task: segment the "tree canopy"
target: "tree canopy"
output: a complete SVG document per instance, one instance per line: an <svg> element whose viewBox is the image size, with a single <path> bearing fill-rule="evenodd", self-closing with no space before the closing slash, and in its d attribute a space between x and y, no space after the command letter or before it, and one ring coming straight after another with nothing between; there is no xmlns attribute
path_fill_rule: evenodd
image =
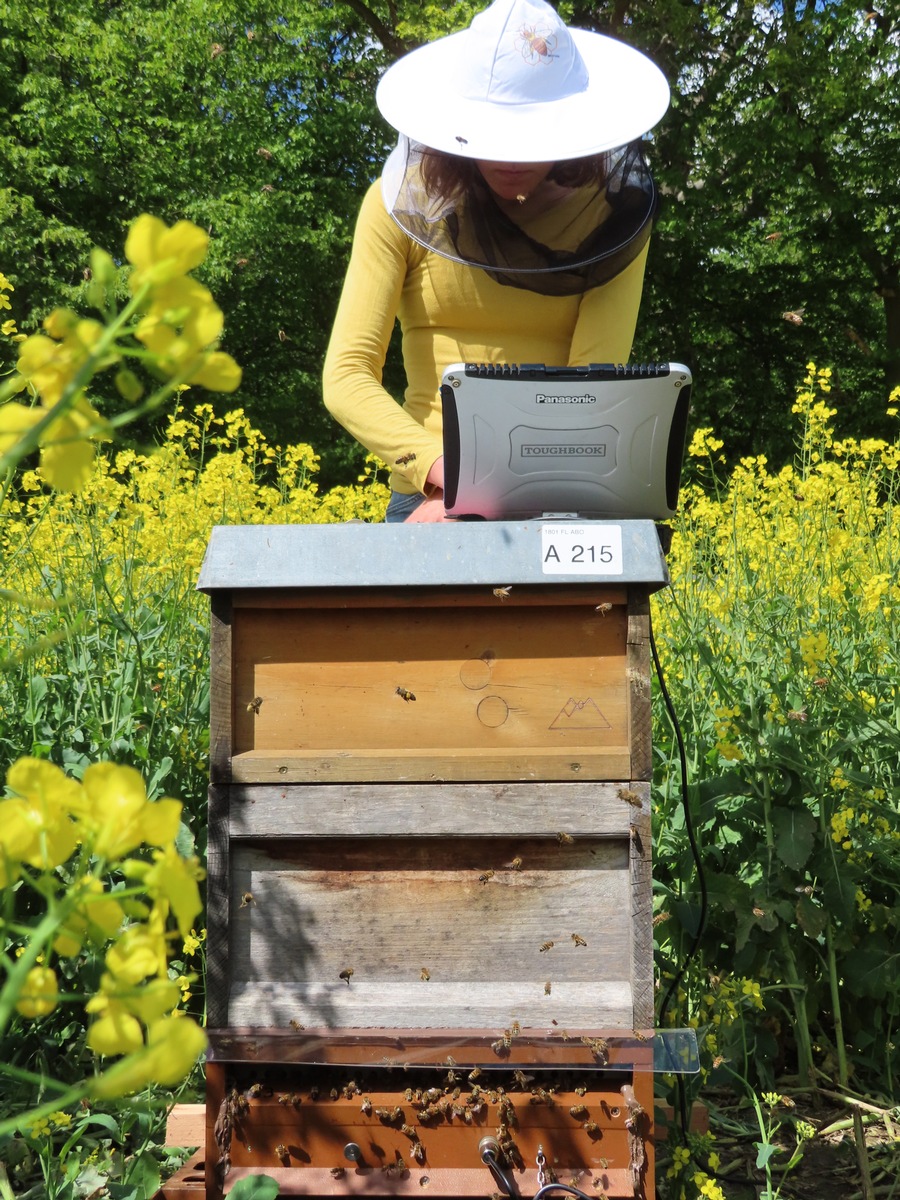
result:
<svg viewBox="0 0 900 1200"><path fill-rule="evenodd" d="M15 285L16 317L37 321L58 302L83 303L89 248L122 246L125 226L143 210L172 221L185 216L210 231L212 245L204 276L226 312L226 348L246 370L239 402L280 441L310 440L325 457L326 480L349 472L355 451L321 408L319 377L361 194L376 175L394 137L374 109L374 86L385 65L416 44L465 25L484 4L398 0L248 0L125 0L115 3L38 0L27 8L0 0L0 265ZM872 8L841 0L743 5L717 0L573 0L558 7L569 22L623 38L655 58L673 85L673 108L650 139L650 155L663 194L634 358L684 359L696 372L695 420L716 425L732 451L787 452L787 406L808 359L833 366L840 419L848 431L882 433L886 395L900 380L900 31L896 6ZM388 384L400 396L403 376L395 357L388 367ZM0 363L13 361L15 347L0 344Z"/></svg>

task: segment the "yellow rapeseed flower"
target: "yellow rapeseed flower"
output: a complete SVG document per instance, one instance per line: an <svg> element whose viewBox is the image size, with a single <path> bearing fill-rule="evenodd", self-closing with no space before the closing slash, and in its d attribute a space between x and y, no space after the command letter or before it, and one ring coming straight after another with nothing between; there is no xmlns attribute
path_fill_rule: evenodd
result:
<svg viewBox="0 0 900 1200"><path fill-rule="evenodd" d="M16 1003L16 1008L19 1013L27 1018L35 1018L49 1015L57 1007L58 987L56 975L52 968L44 966L36 966L29 971Z"/></svg>

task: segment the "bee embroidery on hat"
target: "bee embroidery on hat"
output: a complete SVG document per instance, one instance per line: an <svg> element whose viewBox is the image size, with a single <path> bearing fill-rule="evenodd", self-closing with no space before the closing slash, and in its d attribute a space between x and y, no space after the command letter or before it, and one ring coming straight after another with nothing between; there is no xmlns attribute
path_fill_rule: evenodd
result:
<svg viewBox="0 0 900 1200"><path fill-rule="evenodd" d="M540 62L548 63L559 56L554 53L557 45L557 38L546 28L540 29L536 26L523 26L516 35L516 46L525 61L531 65L535 65Z"/></svg>

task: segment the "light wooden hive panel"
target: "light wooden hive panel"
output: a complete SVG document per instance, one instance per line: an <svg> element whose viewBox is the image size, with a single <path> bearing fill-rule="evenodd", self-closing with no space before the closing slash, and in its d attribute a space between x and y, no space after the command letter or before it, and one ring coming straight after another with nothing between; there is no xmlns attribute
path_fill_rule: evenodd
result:
<svg viewBox="0 0 900 1200"><path fill-rule="evenodd" d="M517 1019L523 1027L547 1027L552 1019L575 1026L632 1024L631 953L628 914L631 908L627 841L588 838L563 847L546 839L484 842L423 839L333 839L235 847L233 865L230 1024L287 1026L292 1019L308 1026L500 1028ZM352 967L349 983L339 976ZM522 869L508 868L518 856Z"/></svg>
<svg viewBox="0 0 900 1200"><path fill-rule="evenodd" d="M234 618L234 779L298 781L376 779L630 778L630 714L626 658L627 617L623 603L599 613L595 604L518 604L510 599L472 607L236 608Z"/></svg>

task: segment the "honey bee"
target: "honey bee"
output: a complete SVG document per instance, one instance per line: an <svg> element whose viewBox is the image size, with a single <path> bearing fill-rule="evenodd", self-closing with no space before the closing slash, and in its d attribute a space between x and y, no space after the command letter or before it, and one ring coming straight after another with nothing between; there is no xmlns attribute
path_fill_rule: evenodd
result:
<svg viewBox="0 0 900 1200"><path fill-rule="evenodd" d="M291 1028L296 1031L300 1031L306 1029L305 1025L301 1023L295 1019L291 1019L289 1023Z"/></svg>
<svg viewBox="0 0 900 1200"><path fill-rule="evenodd" d="M548 951L552 949L555 945L554 941L550 940L542 944L539 948L539 952L543 953Z"/></svg>
<svg viewBox="0 0 900 1200"><path fill-rule="evenodd" d="M400 1132L412 1142L416 1142L419 1140L419 1136L415 1128L403 1122L400 1126Z"/></svg>
<svg viewBox="0 0 900 1200"><path fill-rule="evenodd" d="M480 1078L483 1074L482 1070L476 1066L472 1070L467 1076L469 1084L475 1084L475 1081Z"/></svg>
<svg viewBox="0 0 900 1200"><path fill-rule="evenodd" d="M795 310L789 310L782 313L782 316L785 321L798 326L803 323L803 315L805 311L805 305Z"/></svg>
<svg viewBox="0 0 900 1200"><path fill-rule="evenodd" d="M361 1112L366 1116L371 1116L373 1111L373 1106L369 1096L364 1096L361 1106Z"/></svg>
<svg viewBox="0 0 900 1200"><path fill-rule="evenodd" d="M520 1024L516 1019L512 1023L509 1031L512 1037L519 1037L521 1034L521 1028Z"/></svg>
<svg viewBox="0 0 900 1200"><path fill-rule="evenodd" d="M523 864L522 858L517 856L513 858L506 868L507 869L513 871L521 871Z"/></svg>
<svg viewBox="0 0 900 1200"><path fill-rule="evenodd" d="M582 1085L577 1085L574 1090L576 1095L582 1097L586 1094L587 1090L586 1086Z"/></svg>
<svg viewBox="0 0 900 1200"><path fill-rule="evenodd" d="M552 991L552 980L547 980L544 984L544 995L550 995Z"/></svg>
<svg viewBox="0 0 900 1200"><path fill-rule="evenodd" d="M571 933L571 939L576 947L587 947L587 942L583 937L576 933Z"/></svg>
<svg viewBox="0 0 900 1200"><path fill-rule="evenodd" d="M613 605L609 602L605 602L595 606L595 611L604 616L611 612Z"/></svg>
<svg viewBox="0 0 900 1200"><path fill-rule="evenodd" d="M309 1092L310 1100L314 1102L318 1100L320 1094L319 1089L317 1085L312 1085Z"/></svg>
<svg viewBox="0 0 900 1200"><path fill-rule="evenodd" d="M590 1138L595 1139L601 1137L601 1131L599 1125L593 1121L588 1121L583 1126L584 1131Z"/></svg>
<svg viewBox="0 0 900 1200"><path fill-rule="evenodd" d="M648 1037L636 1029L633 1029L632 1032L635 1039L640 1042L646 1042Z"/></svg>
<svg viewBox="0 0 900 1200"><path fill-rule="evenodd" d="M258 1098L264 1094L265 1088L262 1083L257 1082L250 1085L246 1094L248 1098Z"/></svg>
<svg viewBox="0 0 900 1200"><path fill-rule="evenodd" d="M259 714L261 706L263 702L263 697L259 696L256 696L247 704L246 709L247 712L252 712L255 714Z"/></svg>
<svg viewBox="0 0 900 1200"><path fill-rule="evenodd" d="M753 915L759 919L765 916L766 914L765 910L755 905L752 910Z"/></svg>
<svg viewBox="0 0 900 1200"><path fill-rule="evenodd" d="M532 1075L528 1075L520 1069L516 1069L514 1072L514 1077L516 1084L524 1090L533 1082L535 1077Z"/></svg>
<svg viewBox="0 0 900 1200"><path fill-rule="evenodd" d="M416 454L412 452L400 456L400 457L395 460L395 465L404 466L416 461Z"/></svg>
<svg viewBox="0 0 900 1200"><path fill-rule="evenodd" d="M297 1106L302 1102L302 1097L295 1093L286 1093L279 1095L278 1102L285 1107L292 1106Z"/></svg>
<svg viewBox="0 0 900 1200"><path fill-rule="evenodd" d="M577 1120L582 1121L586 1120L589 1115L587 1108L582 1104L578 1104L570 1107L569 1111L571 1116Z"/></svg>
<svg viewBox="0 0 900 1200"><path fill-rule="evenodd" d="M341 1093L336 1087L330 1090L329 1096L332 1101L337 1101L340 1097Z"/></svg>
<svg viewBox="0 0 900 1200"><path fill-rule="evenodd" d="M494 596L502 601L509 597L511 590L511 585L498 587L491 590Z"/></svg>
<svg viewBox="0 0 900 1200"><path fill-rule="evenodd" d="M286 1146L280 1143L275 1148L275 1154L280 1159L287 1159L289 1156L289 1152Z"/></svg>
<svg viewBox="0 0 900 1200"><path fill-rule="evenodd" d="M492 869L488 869L478 876L479 883L483 884L487 884L491 878L495 875L495 871Z"/></svg>
<svg viewBox="0 0 900 1200"><path fill-rule="evenodd" d="M557 842L561 845L570 845L574 843L574 837L568 833L560 831L556 835Z"/></svg>
<svg viewBox="0 0 900 1200"><path fill-rule="evenodd" d="M404 1160L397 1152L395 1163L385 1165L382 1169L384 1174L389 1178L396 1178L402 1175L408 1169Z"/></svg>
<svg viewBox="0 0 900 1200"><path fill-rule="evenodd" d="M406 702L416 701L416 697L412 692L407 689L398 686L394 693L398 695Z"/></svg>
<svg viewBox="0 0 900 1200"><path fill-rule="evenodd" d="M421 1142L416 1140L410 1148L412 1156L418 1165L424 1165L426 1156L424 1147Z"/></svg>
<svg viewBox="0 0 900 1200"><path fill-rule="evenodd" d="M425 982L429 981L431 977L430 972L427 967L423 966L421 969L420 976L421 981Z"/></svg>
<svg viewBox="0 0 900 1200"><path fill-rule="evenodd" d="M653 927L655 927L666 922L671 918L671 914L668 912L660 912L653 917L652 922Z"/></svg>
<svg viewBox="0 0 900 1200"><path fill-rule="evenodd" d="M510 1042L505 1038L500 1038L491 1044L491 1050L499 1057L505 1057L509 1055L510 1049Z"/></svg>
<svg viewBox="0 0 900 1200"><path fill-rule="evenodd" d="M716 1069L722 1065L730 1060L725 1057L726 1056L718 1055L713 1058L712 1065L713 1069Z"/></svg>
<svg viewBox="0 0 900 1200"><path fill-rule="evenodd" d="M355 1080L351 1080L344 1086L343 1091L344 1097L349 1100L360 1093L360 1089Z"/></svg>
<svg viewBox="0 0 900 1200"><path fill-rule="evenodd" d="M254 903L255 899L252 893L248 891L243 893L241 897L239 907L242 908L246 907Z"/></svg>
<svg viewBox="0 0 900 1200"><path fill-rule="evenodd" d="M330 1169L330 1173L333 1179L342 1179L345 1173L345 1168L342 1166L337 1166Z"/></svg>
<svg viewBox="0 0 900 1200"><path fill-rule="evenodd" d="M618 789L617 795L620 799L636 808L642 808L642 801L640 795L631 789L622 787Z"/></svg>
<svg viewBox="0 0 900 1200"><path fill-rule="evenodd" d="M351 966L343 970L339 973L339 977L342 981L346 981L347 985L350 986L350 980L354 973L354 970Z"/></svg>
<svg viewBox="0 0 900 1200"><path fill-rule="evenodd" d="M529 1103L535 1105L541 1103L553 1108L555 1102L551 1093L545 1089L539 1087L534 1092L530 1098Z"/></svg>
<svg viewBox="0 0 900 1200"><path fill-rule="evenodd" d="M591 1038L583 1035L580 1040L585 1045L590 1049L592 1055L596 1058L601 1059L605 1059L608 1053L609 1047L608 1042L602 1038Z"/></svg>

